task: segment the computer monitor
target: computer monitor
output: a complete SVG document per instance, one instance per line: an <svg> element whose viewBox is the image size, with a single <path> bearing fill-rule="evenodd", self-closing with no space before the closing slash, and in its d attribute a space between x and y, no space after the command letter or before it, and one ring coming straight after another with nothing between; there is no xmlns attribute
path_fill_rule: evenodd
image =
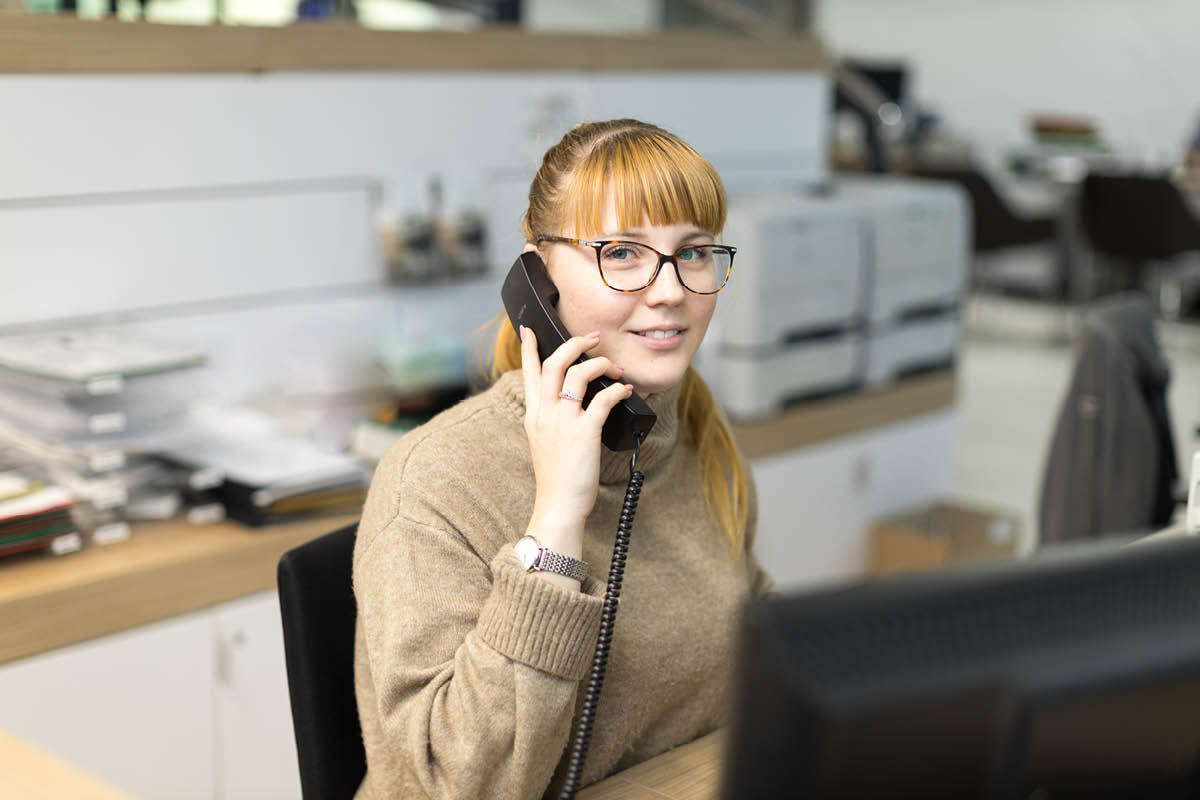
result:
<svg viewBox="0 0 1200 800"><path fill-rule="evenodd" d="M848 58L841 60L843 64L873 83L888 100L902 106L908 102L909 67L904 61L867 60Z"/></svg>
<svg viewBox="0 0 1200 800"><path fill-rule="evenodd" d="M902 577L844 588L766 598L750 605L743 620L721 794L723 798L970 798L1009 799L1200 797L1200 538L1188 538L1098 550L1050 553L1031 560Z"/></svg>

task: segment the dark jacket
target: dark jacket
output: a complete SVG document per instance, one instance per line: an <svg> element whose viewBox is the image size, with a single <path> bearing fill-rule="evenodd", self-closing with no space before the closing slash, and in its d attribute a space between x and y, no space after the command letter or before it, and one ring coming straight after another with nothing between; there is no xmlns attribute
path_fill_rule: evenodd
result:
<svg viewBox="0 0 1200 800"><path fill-rule="evenodd" d="M1070 386L1056 425L1045 473L1040 510L1040 540L1046 543L1158 528L1170 520L1174 507L1173 492L1178 473L1166 401L1169 370L1156 341L1150 302L1141 294L1123 293L1098 301L1085 318L1083 336Z"/></svg>

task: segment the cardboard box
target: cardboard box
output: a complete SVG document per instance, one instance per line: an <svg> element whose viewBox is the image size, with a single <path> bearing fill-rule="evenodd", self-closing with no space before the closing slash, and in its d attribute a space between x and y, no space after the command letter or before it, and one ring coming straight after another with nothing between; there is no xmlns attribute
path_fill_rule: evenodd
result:
<svg viewBox="0 0 1200 800"><path fill-rule="evenodd" d="M1015 516L992 510L970 507L957 502L936 502L927 506L876 521L871 527L871 573L875 575L922 569L932 569L963 561L1016 556L1019 543L1019 524Z"/></svg>

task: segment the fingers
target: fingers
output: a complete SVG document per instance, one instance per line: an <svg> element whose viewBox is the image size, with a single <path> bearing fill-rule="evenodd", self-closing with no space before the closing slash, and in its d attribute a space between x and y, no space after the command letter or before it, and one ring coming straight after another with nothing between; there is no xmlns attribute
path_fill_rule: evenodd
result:
<svg viewBox="0 0 1200 800"><path fill-rule="evenodd" d="M588 350L596 346L599 340L599 333L595 332L585 336L572 337L559 346L541 365L540 398L541 405L548 408L557 401L559 392L563 390L566 370ZM580 392L575 393L582 397Z"/></svg>
<svg viewBox="0 0 1200 800"><path fill-rule="evenodd" d="M596 394L587 408L584 412L583 417L589 420L599 429L607 418L612 409L620 402L630 396L633 392L632 385L617 382L613 384Z"/></svg>
<svg viewBox="0 0 1200 800"><path fill-rule="evenodd" d="M538 357L536 337L531 329L521 326L519 332L521 340L521 360L527 415L536 413L540 396L541 363Z"/></svg>
<svg viewBox="0 0 1200 800"><path fill-rule="evenodd" d="M581 364L576 364L569 367L562 385L563 390L582 398L586 394L588 384L602 375L615 379L619 378L623 371L622 368L612 363L610 359L601 356L587 360Z"/></svg>
<svg viewBox="0 0 1200 800"><path fill-rule="evenodd" d="M527 421L536 418L541 407L553 408L555 403L574 404L578 402L559 398L559 392L564 391L581 398L586 394L588 384L602 375L617 380L624 370L606 357L599 356L577 364L577 360L598 343L599 333L571 338L558 347L544 362L539 360L536 336L532 330L521 326L522 374L525 388ZM597 394L584 414L599 428L614 406L632 393L632 386L616 383Z"/></svg>

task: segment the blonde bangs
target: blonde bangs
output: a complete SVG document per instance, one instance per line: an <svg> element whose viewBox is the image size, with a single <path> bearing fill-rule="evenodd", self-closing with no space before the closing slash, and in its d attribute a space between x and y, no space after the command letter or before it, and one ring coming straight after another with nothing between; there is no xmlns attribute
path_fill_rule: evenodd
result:
<svg viewBox="0 0 1200 800"><path fill-rule="evenodd" d="M690 223L716 236L723 228L726 216L726 199L723 185L717 172L703 156L686 144L663 136L645 134L637 136L614 136L599 143L579 164L561 197L563 222L572 222L574 235L586 237L602 234L610 189L616 206L619 227L623 229L641 227L647 217L651 225Z"/></svg>

